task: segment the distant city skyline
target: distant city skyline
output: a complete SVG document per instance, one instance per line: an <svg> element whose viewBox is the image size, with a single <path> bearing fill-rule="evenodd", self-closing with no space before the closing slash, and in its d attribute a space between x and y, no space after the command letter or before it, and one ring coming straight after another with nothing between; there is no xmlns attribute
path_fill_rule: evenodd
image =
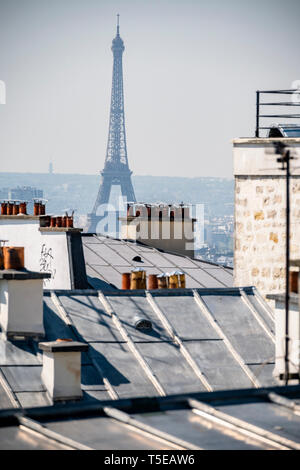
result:
<svg viewBox="0 0 300 470"><path fill-rule="evenodd" d="M97 174L103 168L107 143L112 72L111 43L116 31L116 16L120 13L120 33L125 45L124 74L125 113L129 163L135 175L200 177L207 176L232 178L232 151L231 140L235 137L255 135L255 90L261 89L289 88L300 76L298 58L300 1L263 0L250 3L236 0L212 0L208 3L198 0L139 0L108 1L99 0L0 0L0 82L6 84L6 104L0 104L0 147L2 172L47 172L51 161L57 173Z"/></svg>

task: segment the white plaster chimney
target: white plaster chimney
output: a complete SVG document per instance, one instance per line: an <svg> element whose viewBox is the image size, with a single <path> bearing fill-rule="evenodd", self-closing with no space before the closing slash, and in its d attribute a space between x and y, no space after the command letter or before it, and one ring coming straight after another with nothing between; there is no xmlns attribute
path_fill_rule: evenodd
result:
<svg viewBox="0 0 300 470"><path fill-rule="evenodd" d="M87 344L66 340L58 340L53 342L47 342L39 343L39 347L43 352L43 359L42 380L50 397L54 401L78 400L82 397L81 382L81 353L88 350Z"/></svg>
<svg viewBox="0 0 300 470"><path fill-rule="evenodd" d="M298 294L290 292L289 309L289 334L288 355L289 383L290 385L299 384L300 376L300 302L299 289ZM283 384L285 383L286 361L285 362L286 350L286 345L285 341L286 335L286 322L285 299L285 294L273 294L266 297L275 301L275 334L276 338L275 349L275 366L273 374L278 381ZM292 260L291 265L300 267L300 261L294 262ZM300 288L300 274L298 274L298 283Z"/></svg>
<svg viewBox="0 0 300 470"><path fill-rule="evenodd" d="M43 279L50 277L51 274L28 271L24 269L20 270L9 269L0 271L0 323L3 333L7 339L12 338L18 339L18 337L22 338L27 337L39 338L44 336L43 315Z"/></svg>

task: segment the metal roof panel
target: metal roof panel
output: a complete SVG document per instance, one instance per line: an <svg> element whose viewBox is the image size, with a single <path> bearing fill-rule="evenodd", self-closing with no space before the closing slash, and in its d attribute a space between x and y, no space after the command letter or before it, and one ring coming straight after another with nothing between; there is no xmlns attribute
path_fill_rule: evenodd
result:
<svg viewBox="0 0 300 470"><path fill-rule="evenodd" d="M179 347L174 343L138 343L137 347L164 388L167 394L185 393L200 390L204 390L202 383L180 352Z"/></svg>
<svg viewBox="0 0 300 470"><path fill-rule="evenodd" d="M3 373L10 386L14 392L36 392L45 391L45 387L42 383L41 378L42 366L21 366L23 367L15 366L8 366L4 367L0 367Z"/></svg>
<svg viewBox="0 0 300 470"><path fill-rule="evenodd" d="M104 374L108 379L110 383L120 397L147 396L157 395L157 392L153 385L146 375L142 368L125 343L94 343L90 345L90 351L94 359L100 367Z"/></svg>
<svg viewBox="0 0 300 470"><path fill-rule="evenodd" d="M214 390L219 390L245 388L253 386L249 378L241 368L230 353L223 341L191 341L183 343L203 373Z"/></svg>
<svg viewBox="0 0 300 470"><path fill-rule="evenodd" d="M122 337L113 322L111 317L102 307L96 296L72 295L61 295L59 298L78 331L83 340L89 342L107 342L122 341Z"/></svg>
<svg viewBox="0 0 300 470"><path fill-rule="evenodd" d="M124 296L120 297L114 296L106 296L119 318L130 335L135 342L143 341L144 342L171 341L172 338L167 333L162 324L153 311L145 296ZM151 321L152 325L152 330L141 331L135 328L135 317L138 316Z"/></svg>
<svg viewBox="0 0 300 470"><path fill-rule="evenodd" d="M209 309L214 318L233 346L247 364L255 364L265 362L271 362L274 357L274 345L270 338L265 332L245 303L240 295L202 295L203 300Z"/></svg>
<svg viewBox="0 0 300 470"><path fill-rule="evenodd" d="M156 295L155 297L155 301L182 340L202 339L220 339L218 335L205 318L195 301L192 292L188 295L184 295L172 296L173 297Z"/></svg>

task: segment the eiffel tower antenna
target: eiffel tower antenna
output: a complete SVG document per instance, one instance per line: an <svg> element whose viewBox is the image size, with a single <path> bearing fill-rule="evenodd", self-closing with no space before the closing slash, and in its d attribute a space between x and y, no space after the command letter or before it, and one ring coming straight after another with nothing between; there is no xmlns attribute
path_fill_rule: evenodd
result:
<svg viewBox="0 0 300 470"><path fill-rule="evenodd" d="M97 211L99 207L109 203L111 189L113 185L120 185L122 196L127 198L127 202L136 202L135 195L131 179L132 172L130 171L128 163L125 125L124 102L122 57L125 49L124 43L119 34L119 19L120 15L118 13L117 18L117 33L112 42L113 62L113 73L111 103L110 112L109 131L106 155L104 168L101 174L101 179L99 191L91 214L88 214L87 232L96 233L98 223L103 219L103 215L97 215Z"/></svg>

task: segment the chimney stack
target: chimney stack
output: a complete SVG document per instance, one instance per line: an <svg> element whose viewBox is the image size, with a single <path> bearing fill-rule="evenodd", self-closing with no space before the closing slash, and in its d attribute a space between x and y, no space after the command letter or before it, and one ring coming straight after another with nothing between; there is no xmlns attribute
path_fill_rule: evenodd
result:
<svg viewBox="0 0 300 470"><path fill-rule="evenodd" d="M5 247L4 265L7 269L0 270L0 323L3 335L7 338L23 339L25 337L39 338L44 336L43 317L43 279L49 278L51 274L29 271L23 268L23 263L24 257L22 248Z"/></svg>
<svg viewBox="0 0 300 470"><path fill-rule="evenodd" d="M288 380L289 385L299 384L300 380L300 298L299 294L300 280L300 274L298 270L298 293L291 291L290 293L289 312L289 330L288 353L288 371L289 375ZM285 377L286 369L286 323L285 300L285 294L271 294L266 297L272 300L275 300L275 334L276 338L275 351L275 367L273 375L283 385L287 382ZM291 261L291 266L300 268L300 260L296 261Z"/></svg>
<svg viewBox="0 0 300 470"><path fill-rule="evenodd" d="M120 217L121 222L122 220L121 238L129 240L136 240L147 245L155 248L180 254L185 256L194 257L194 225L196 220L192 218L188 207L183 205L152 204L130 203L127 206L127 217Z"/></svg>
<svg viewBox="0 0 300 470"><path fill-rule="evenodd" d="M88 345L83 343L77 342L70 340L59 340L51 342L45 342L39 343L39 347L43 352L43 359L42 380L52 401L62 401L79 399L82 397L81 382L81 352L88 351Z"/></svg>

